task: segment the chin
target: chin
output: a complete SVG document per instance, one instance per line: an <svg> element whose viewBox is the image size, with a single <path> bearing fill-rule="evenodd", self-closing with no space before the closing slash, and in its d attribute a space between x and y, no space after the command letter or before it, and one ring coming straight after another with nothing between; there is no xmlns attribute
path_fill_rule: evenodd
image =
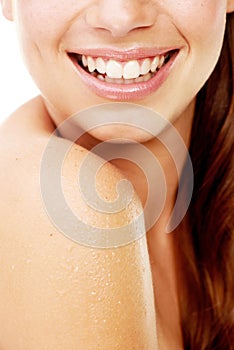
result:
<svg viewBox="0 0 234 350"><path fill-rule="evenodd" d="M106 141L114 143L144 143L156 137L166 129L170 123L165 117L163 117L153 110L137 104L129 103L120 103L112 102L94 106L83 110L74 115L65 122L71 122L72 124L77 126L96 139L102 142Z"/></svg>
<svg viewBox="0 0 234 350"><path fill-rule="evenodd" d="M95 138L102 142L106 142L126 144L133 143L144 143L152 139L153 135L148 132L137 127L125 125L117 124L119 125L111 124L113 125L108 125L96 128L89 132L90 135Z"/></svg>

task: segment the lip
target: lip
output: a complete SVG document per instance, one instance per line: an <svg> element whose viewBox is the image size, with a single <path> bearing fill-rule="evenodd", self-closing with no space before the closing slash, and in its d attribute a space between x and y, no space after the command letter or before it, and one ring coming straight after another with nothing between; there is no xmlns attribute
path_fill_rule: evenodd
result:
<svg viewBox="0 0 234 350"><path fill-rule="evenodd" d="M136 49L128 50L123 52L106 50L105 49L89 50L79 50L79 54L87 56L97 57L101 57L105 59L110 59L110 58L121 61L126 61L136 59L141 59L165 54L175 49L175 52L167 64L160 69L156 74L156 75L146 82L135 83L126 85L109 83L104 82L94 77L88 73L79 65L75 59L73 59L68 55L74 66L76 71L86 86L97 95L111 100L122 101L126 101L143 99L154 92L158 90L168 77L180 50L180 48L170 48L157 49ZM73 53L77 51L74 49Z"/></svg>
<svg viewBox="0 0 234 350"><path fill-rule="evenodd" d="M69 53L74 53L87 56L91 56L97 58L97 57L101 57L108 60L109 59L113 59L115 60L125 62L123 61L142 59L152 57L154 57L158 55L163 55L167 53L169 51L178 50L181 48L175 47L162 47L160 48L135 48L121 51L113 49L106 49L102 48L92 49L79 49L73 48L66 52Z"/></svg>

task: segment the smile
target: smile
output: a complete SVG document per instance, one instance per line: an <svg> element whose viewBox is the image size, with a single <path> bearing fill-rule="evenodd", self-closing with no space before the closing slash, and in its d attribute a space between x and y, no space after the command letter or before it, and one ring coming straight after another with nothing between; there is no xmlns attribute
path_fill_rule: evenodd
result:
<svg viewBox="0 0 234 350"><path fill-rule="evenodd" d="M133 100L143 98L159 88L168 76L171 67L179 51L178 49L174 49L162 53L146 57L141 54L137 57L136 53L130 57L132 55L125 55L128 57L113 54L113 59L106 56L76 53L69 53L69 56L73 63L76 67L82 79L97 95L111 99L120 100Z"/></svg>

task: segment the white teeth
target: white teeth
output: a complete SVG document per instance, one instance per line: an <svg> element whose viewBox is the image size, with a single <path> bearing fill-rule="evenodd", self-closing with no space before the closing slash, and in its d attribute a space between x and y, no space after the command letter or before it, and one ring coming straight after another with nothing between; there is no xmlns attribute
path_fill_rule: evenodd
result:
<svg viewBox="0 0 234 350"><path fill-rule="evenodd" d="M158 67L159 61L160 61L159 56L156 56L153 60L151 66L151 72L155 72Z"/></svg>
<svg viewBox="0 0 234 350"><path fill-rule="evenodd" d="M105 81L105 77L102 75L97 75L97 78L100 80Z"/></svg>
<svg viewBox="0 0 234 350"><path fill-rule="evenodd" d="M100 80L105 81L111 83L122 84L126 84L139 83L144 81L148 81L156 71L162 67L165 61L165 56L156 56L153 58L147 58L141 61L141 65L137 60L133 60L126 63L116 61L111 59L106 62L103 58L99 57L96 59L90 56L86 57L87 56L82 55L82 63L84 67L88 67L89 72L94 75Z"/></svg>
<svg viewBox="0 0 234 350"><path fill-rule="evenodd" d="M163 57L162 55L159 61L158 68L161 68L164 63L165 59L164 55Z"/></svg>
<svg viewBox="0 0 234 350"><path fill-rule="evenodd" d="M109 60L106 66L106 73L108 77L117 79L121 79L123 75L123 69L121 63L118 62L113 60Z"/></svg>
<svg viewBox="0 0 234 350"><path fill-rule="evenodd" d="M82 58L82 63L84 67L87 67L88 65L86 57L83 55Z"/></svg>
<svg viewBox="0 0 234 350"><path fill-rule="evenodd" d="M135 79L119 79L109 78L106 74L105 78L103 75L95 75L99 80L104 81L107 83L114 84L122 84L127 85L147 81L153 77L155 75L151 73L148 73L147 75L139 77Z"/></svg>
<svg viewBox="0 0 234 350"><path fill-rule="evenodd" d="M106 75L105 80L106 82L111 83L115 83L115 79L111 78L107 76Z"/></svg>
<svg viewBox="0 0 234 350"><path fill-rule="evenodd" d="M151 79L152 75L153 74L149 73L143 77L144 81L145 82L146 82Z"/></svg>
<svg viewBox="0 0 234 350"><path fill-rule="evenodd" d="M125 79L124 82L125 85L132 84L134 83L135 79Z"/></svg>
<svg viewBox="0 0 234 350"><path fill-rule="evenodd" d="M104 74L106 73L106 65L105 61L101 58L100 57L96 59L96 68L99 73Z"/></svg>
<svg viewBox="0 0 234 350"><path fill-rule="evenodd" d="M120 79L115 79L115 83L119 84L123 84L124 83L124 79L122 78Z"/></svg>
<svg viewBox="0 0 234 350"><path fill-rule="evenodd" d="M138 62L139 61L133 60L135 61L130 61L124 65L123 75L124 79L133 79L139 77L140 73L140 66Z"/></svg>
<svg viewBox="0 0 234 350"><path fill-rule="evenodd" d="M90 72L94 72L95 68L96 70L96 65L94 59L92 57L88 56L87 58L88 68Z"/></svg>
<svg viewBox="0 0 234 350"><path fill-rule="evenodd" d="M136 84L137 83L143 82L144 81L144 77L142 76L141 76L135 79Z"/></svg>
<svg viewBox="0 0 234 350"><path fill-rule="evenodd" d="M141 71L139 72L143 75L147 74L150 70L151 66L151 60L148 58L144 60L141 66Z"/></svg>

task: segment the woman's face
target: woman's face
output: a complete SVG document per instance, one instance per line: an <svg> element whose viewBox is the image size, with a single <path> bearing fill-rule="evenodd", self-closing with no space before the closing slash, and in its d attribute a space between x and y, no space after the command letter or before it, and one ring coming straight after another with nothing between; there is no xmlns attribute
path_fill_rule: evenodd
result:
<svg viewBox="0 0 234 350"><path fill-rule="evenodd" d="M227 8L227 0L81 0L68 0L64 1L50 0L45 1L31 0L13 0L13 16L16 23L24 56L30 72L40 89L55 118L63 119L87 107L108 102L132 102L151 108L173 123L188 107L213 70L218 59L222 45ZM5 13L11 17L10 0L5 0ZM230 0L228 6L232 7L234 1Z"/></svg>

